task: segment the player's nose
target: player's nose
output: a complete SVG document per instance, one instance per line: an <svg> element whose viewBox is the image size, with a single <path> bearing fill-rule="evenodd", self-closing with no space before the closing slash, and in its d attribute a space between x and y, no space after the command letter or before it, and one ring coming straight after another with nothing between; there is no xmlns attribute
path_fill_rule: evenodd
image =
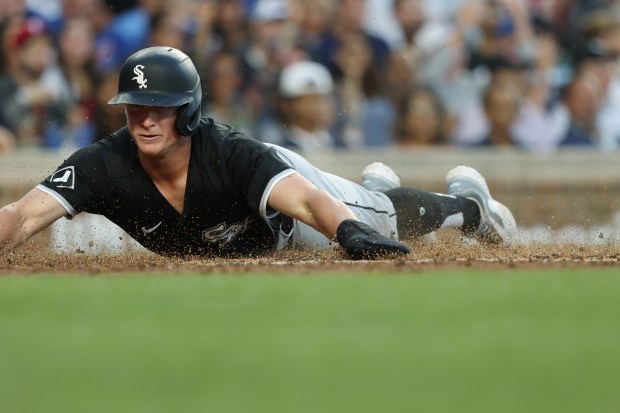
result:
<svg viewBox="0 0 620 413"><path fill-rule="evenodd" d="M157 119L157 114L153 107L144 106L143 109L140 114L140 120L142 125L145 126L151 126L155 124Z"/></svg>

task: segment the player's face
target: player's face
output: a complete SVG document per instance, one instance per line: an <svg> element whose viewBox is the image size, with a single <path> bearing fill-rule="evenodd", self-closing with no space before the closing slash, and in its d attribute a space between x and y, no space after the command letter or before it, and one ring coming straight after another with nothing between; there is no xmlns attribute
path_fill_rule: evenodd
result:
<svg viewBox="0 0 620 413"><path fill-rule="evenodd" d="M177 116L178 108L174 107L170 108L136 105L127 104L125 106L128 128L141 153L152 156L163 155L170 150L174 148L181 138L180 134L176 129L174 125Z"/></svg>

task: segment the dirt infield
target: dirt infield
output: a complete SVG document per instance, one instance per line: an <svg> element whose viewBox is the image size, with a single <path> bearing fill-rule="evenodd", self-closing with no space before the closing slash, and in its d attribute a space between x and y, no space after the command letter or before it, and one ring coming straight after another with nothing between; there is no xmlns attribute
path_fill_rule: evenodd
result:
<svg viewBox="0 0 620 413"><path fill-rule="evenodd" d="M20 275L50 273L57 274L73 274L108 275L131 273L143 274L156 273L174 274L195 273L213 274L238 272L251 273L306 274L329 272L352 271L402 272L407 271L424 271L449 267L467 267L497 269L529 269L551 267L592 266L608 266L619 265L620 246L613 244L589 245L545 244L496 247L465 243L453 233L446 232L438 235L436 241L431 243L412 241L406 242L414 251L405 258L387 259L372 261L351 261L338 249L331 251L305 251L283 250L261 258L225 259L187 259L167 258L148 253L139 253L128 255L99 255L76 252L72 254L52 254L44 252L36 243L31 243L0 258L0 275Z"/></svg>

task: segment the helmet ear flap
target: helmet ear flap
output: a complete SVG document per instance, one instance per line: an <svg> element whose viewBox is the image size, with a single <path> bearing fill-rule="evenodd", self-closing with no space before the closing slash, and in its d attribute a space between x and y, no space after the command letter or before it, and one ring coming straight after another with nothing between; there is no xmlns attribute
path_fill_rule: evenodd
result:
<svg viewBox="0 0 620 413"><path fill-rule="evenodd" d="M202 115L201 111L202 95L202 90L199 77L191 92L191 96L186 104L180 107L175 124L175 126L182 136L190 136L194 134L200 125L200 120Z"/></svg>
<svg viewBox="0 0 620 413"><path fill-rule="evenodd" d="M182 136L190 136L194 134L198 128L200 123L201 113L201 109L199 104L197 108L191 103L186 104L179 109L175 123L176 128Z"/></svg>

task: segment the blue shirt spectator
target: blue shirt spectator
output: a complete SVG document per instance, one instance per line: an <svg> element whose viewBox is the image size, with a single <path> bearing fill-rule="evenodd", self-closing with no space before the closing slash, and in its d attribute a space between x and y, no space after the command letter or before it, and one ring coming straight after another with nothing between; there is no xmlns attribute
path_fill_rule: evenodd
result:
<svg viewBox="0 0 620 413"><path fill-rule="evenodd" d="M150 17L146 11L140 8L133 8L121 12L112 17L108 25L98 33L95 39L95 54L97 69L101 72L106 72L118 70L123 63L131 54L147 45L148 39Z"/></svg>

